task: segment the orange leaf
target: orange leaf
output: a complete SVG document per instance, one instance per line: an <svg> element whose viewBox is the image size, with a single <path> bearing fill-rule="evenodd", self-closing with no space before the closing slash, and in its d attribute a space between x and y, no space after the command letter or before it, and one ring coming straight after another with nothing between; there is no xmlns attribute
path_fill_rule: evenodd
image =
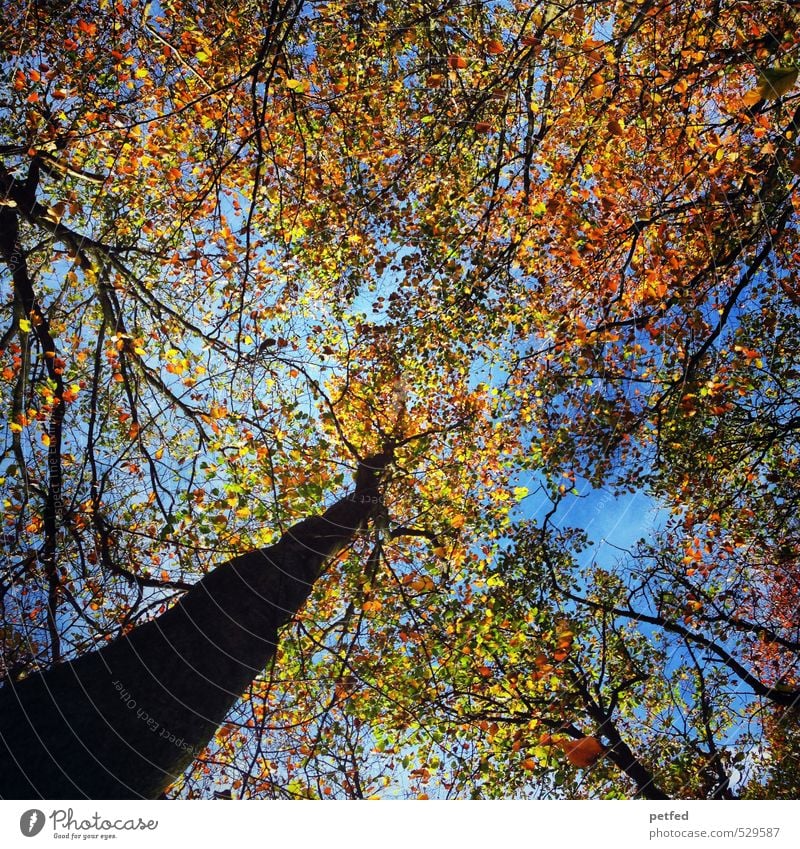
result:
<svg viewBox="0 0 800 849"><path fill-rule="evenodd" d="M578 740L561 742L560 746L568 761L575 766L582 768L588 767L592 765L603 756L605 750L601 743L594 737L585 737Z"/></svg>
<svg viewBox="0 0 800 849"><path fill-rule="evenodd" d="M754 89L749 91L743 96L742 100L744 104L749 106L753 105L758 102L762 99L761 91L758 89Z"/></svg>
<svg viewBox="0 0 800 849"><path fill-rule="evenodd" d="M564 743L569 741L569 739L563 735L553 735L546 731L545 733L541 734L539 740L540 745L545 746L556 746L561 747Z"/></svg>
<svg viewBox="0 0 800 849"><path fill-rule="evenodd" d="M624 123L620 120L612 119L608 124L608 128L611 134L619 137L624 136Z"/></svg>
<svg viewBox="0 0 800 849"><path fill-rule="evenodd" d="M461 70L467 68L467 61L464 57L454 54L450 54L447 59L448 66L452 69L457 70Z"/></svg>

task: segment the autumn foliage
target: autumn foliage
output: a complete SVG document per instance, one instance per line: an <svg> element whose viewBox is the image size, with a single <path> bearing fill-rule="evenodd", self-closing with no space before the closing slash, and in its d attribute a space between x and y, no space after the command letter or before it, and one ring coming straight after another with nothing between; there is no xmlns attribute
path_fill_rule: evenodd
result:
<svg viewBox="0 0 800 849"><path fill-rule="evenodd" d="M254 679L212 741L169 793L175 797L322 798L383 796L719 798L797 793L797 782L775 782L775 758L797 762L797 736L784 728L800 694L800 414L799 232L800 16L785 2L546 0L347 3L97 0L52 4L30 1L9 7L0 26L0 373L4 426L0 454L4 559L0 572L2 674L14 681L102 646L166 610L217 563L278 539L286 528L341 498L362 458L392 448L375 517L349 548L327 565L301 612L284 630L275 662ZM653 519L612 546L595 537L594 521L624 513L633 498Z"/></svg>

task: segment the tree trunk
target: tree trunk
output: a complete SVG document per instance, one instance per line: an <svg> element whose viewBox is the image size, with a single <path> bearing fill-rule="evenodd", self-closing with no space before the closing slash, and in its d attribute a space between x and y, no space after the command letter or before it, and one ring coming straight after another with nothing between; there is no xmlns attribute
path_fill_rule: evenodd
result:
<svg viewBox="0 0 800 849"><path fill-rule="evenodd" d="M355 493L344 497L322 515L305 519L287 531L275 545L236 557L211 571L168 611L105 647L15 683L7 682L0 692L0 798L93 799L158 798L209 742L231 707L275 653L279 629L300 609L326 561L344 548L369 518L379 500L378 477L389 458L381 454L360 464Z"/></svg>

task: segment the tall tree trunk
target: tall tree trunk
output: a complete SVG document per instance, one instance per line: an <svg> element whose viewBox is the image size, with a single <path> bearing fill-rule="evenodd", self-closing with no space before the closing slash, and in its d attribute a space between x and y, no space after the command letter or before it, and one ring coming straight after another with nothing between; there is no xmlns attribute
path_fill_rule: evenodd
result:
<svg viewBox="0 0 800 849"><path fill-rule="evenodd" d="M330 507L323 515L307 518L288 530L275 545L235 557L210 572L167 612L101 649L15 683L7 682L0 692L0 798L95 799L157 798L209 742L233 704L275 653L279 629L301 608L326 561L347 546L372 513L379 497L378 478L389 457L382 455L365 460L359 467L355 491Z"/></svg>

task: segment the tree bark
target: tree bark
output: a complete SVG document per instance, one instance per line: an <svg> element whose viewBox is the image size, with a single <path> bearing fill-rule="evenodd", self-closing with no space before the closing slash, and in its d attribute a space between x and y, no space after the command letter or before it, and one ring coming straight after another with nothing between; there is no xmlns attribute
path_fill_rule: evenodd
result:
<svg viewBox="0 0 800 849"><path fill-rule="evenodd" d="M378 476L390 458L383 454L360 463L355 491L330 507L323 515L307 518L289 529L276 544L235 557L210 572L168 611L103 648L18 682L7 682L0 692L0 798L89 799L158 798L204 748L239 697L275 653L279 629L301 608L326 561L348 545L373 512L379 500Z"/></svg>

